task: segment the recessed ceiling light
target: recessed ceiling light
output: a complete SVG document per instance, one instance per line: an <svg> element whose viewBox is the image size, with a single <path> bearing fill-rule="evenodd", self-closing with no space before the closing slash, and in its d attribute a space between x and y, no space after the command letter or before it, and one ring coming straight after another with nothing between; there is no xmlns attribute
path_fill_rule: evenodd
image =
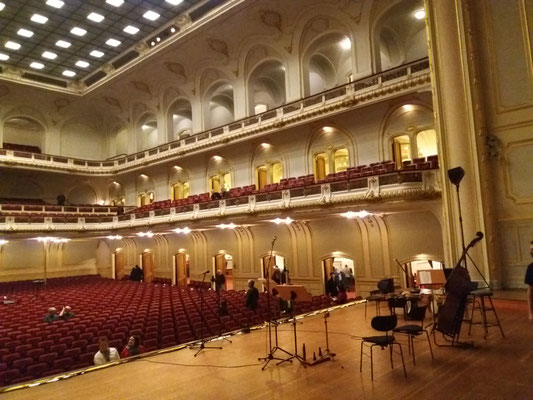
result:
<svg viewBox="0 0 533 400"><path fill-rule="evenodd" d="M153 11L147 11L147 12L143 14L143 17L149 20L154 21L159 18L160 15L157 13Z"/></svg>
<svg viewBox="0 0 533 400"><path fill-rule="evenodd" d="M415 11L414 15L416 19L418 19L420 20L425 18L425 11L424 9L420 9L420 10Z"/></svg>
<svg viewBox="0 0 533 400"><path fill-rule="evenodd" d="M0 59L1 61L5 61L9 59L9 56L5 54L1 53L0 54Z"/></svg>
<svg viewBox="0 0 533 400"><path fill-rule="evenodd" d="M81 60L80 60L76 62L75 65L81 68L85 68L89 66L90 64L88 62Z"/></svg>
<svg viewBox="0 0 533 400"><path fill-rule="evenodd" d="M5 4L2 2L0 2L0 11L1 11L5 8Z"/></svg>
<svg viewBox="0 0 533 400"><path fill-rule="evenodd" d="M105 19L104 18L102 15L92 12L87 16L87 19L91 20L98 23Z"/></svg>
<svg viewBox="0 0 533 400"><path fill-rule="evenodd" d="M176 29L173 27L171 27L170 31L172 32L170 33L175 33Z"/></svg>
<svg viewBox="0 0 533 400"><path fill-rule="evenodd" d="M31 17L31 21L36 22L41 24L45 24L48 20L48 18L39 14L35 14Z"/></svg>
<svg viewBox="0 0 533 400"><path fill-rule="evenodd" d="M139 30L139 28L129 25L122 30L125 32L129 34L136 34Z"/></svg>
<svg viewBox="0 0 533 400"><path fill-rule="evenodd" d="M79 36L83 36L88 32L85 29L77 27L73 27L70 32L75 35Z"/></svg>
<svg viewBox="0 0 533 400"><path fill-rule="evenodd" d="M161 40L161 38L160 37L156 37L156 42L160 42Z"/></svg>
<svg viewBox="0 0 533 400"><path fill-rule="evenodd" d="M96 50L94 50L90 52L90 54L92 57L99 58L105 55L104 54L104 53L100 51Z"/></svg>
<svg viewBox="0 0 533 400"><path fill-rule="evenodd" d="M42 53L42 57L44 58L51 59L55 59L57 56L58 55L54 53L49 51L46 51Z"/></svg>
<svg viewBox="0 0 533 400"><path fill-rule="evenodd" d="M17 33L18 35L29 38L33 36L34 33L33 32L23 28L22 28L17 31Z"/></svg>
<svg viewBox="0 0 533 400"><path fill-rule="evenodd" d="M69 70L64 70L62 74L63 75L68 77L72 77L76 75L77 74L73 71Z"/></svg>
<svg viewBox="0 0 533 400"><path fill-rule="evenodd" d="M44 68L44 64L37 62L32 62L30 65L31 68L38 69L42 69Z"/></svg>
<svg viewBox="0 0 533 400"><path fill-rule="evenodd" d="M46 3L46 4L55 8L60 9L64 4L64 2L60 0L47 0Z"/></svg>
<svg viewBox="0 0 533 400"><path fill-rule="evenodd" d="M68 42L63 40L58 40L55 44L56 46L64 48L69 48L71 45L72 44Z"/></svg>
<svg viewBox="0 0 533 400"><path fill-rule="evenodd" d="M123 0L106 0L106 4L107 3L113 6L117 7L121 6L124 2Z"/></svg>
<svg viewBox="0 0 533 400"><path fill-rule="evenodd" d="M115 39L109 38L105 43L110 46L112 47L116 47L120 45L121 43L121 42Z"/></svg>
<svg viewBox="0 0 533 400"><path fill-rule="evenodd" d="M166 0L166 2L173 5L177 5L183 2L183 0Z"/></svg>
<svg viewBox="0 0 533 400"><path fill-rule="evenodd" d="M347 37L346 37L340 41L340 45L343 49L347 50L351 48L351 40Z"/></svg>
<svg viewBox="0 0 533 400"><path fill-rule="evenodd" d="M7 41L5 44L5 47L13 50L17 50L20 49L21 45L19 43L11 41Z"/></svg>

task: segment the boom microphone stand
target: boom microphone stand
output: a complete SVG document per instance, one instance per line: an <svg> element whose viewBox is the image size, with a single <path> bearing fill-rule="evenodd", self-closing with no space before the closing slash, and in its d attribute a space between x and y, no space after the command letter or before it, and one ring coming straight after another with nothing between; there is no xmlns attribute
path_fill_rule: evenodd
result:
<svg viewBox="0 0 533 400"><path fill-rule="evenodd" d="M292 360L284 359L277 357L274 355L278 350L283 352L292 357L292 354L284 349L278 346L277 321L272 321L271 301L270 298L271 295L270 290L270 269L272 261L273 252L274 244L277 238L275 235L271 243L271 247L269 261L265 276L266 280L267 293L268 321L267 334L269 350L267 356L258 358L259 361L266 361L262 368L263 371L272 360L278 360L281 362L285 361L292 362ZM275 342L274 347L272 341L272 324L274 324L275 336Z"/></svg>
<svg viewBox="0 0 533 400"><path fill-rule="evenodd" d="M204 286L206 275L210 272L207 271L201 274L203 275L199 295L200 293L200 315L202 323L200 326L200 335L201 339L200 341L189 346L190 349L199 349L194 355L195 358L201 351L208 349L223 349L219 346L206 346L205 343L210 341L203 337L204 326L207 328L203 310L204 308Z"/></svg>

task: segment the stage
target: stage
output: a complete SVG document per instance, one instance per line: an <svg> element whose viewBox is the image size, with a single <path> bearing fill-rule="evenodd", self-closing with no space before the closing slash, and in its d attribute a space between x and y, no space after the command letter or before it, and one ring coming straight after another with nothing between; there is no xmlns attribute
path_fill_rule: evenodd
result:
<svg viewBox="0 0 533 400"><path fill-rule="evenodd" d="M369 327L374 308L369 306L368 319L364 319L364 303L349 306L332 311L328 320L330 349L337 354L335 360L305 368L296 361L278 366L272 361L263 372L258 358L266 355L266 340L265 329L254 330L248 334L239 334L230 338L233 343L223 341L212 343L223 346L223 350L206 350L194 357L195 350L186 348L129 362L40 386L0 394L3 400L27 399L54 400L61 398L76 399L263 399L422 399L533 399L533 346L533 326L528 321L525 301L497 300L495 304L507 338L502 339L498 328L490 328L488 340L483 340L482 327L474 326L471 338L467 336L468 326L463 324L461 340L474 340L475 347L471 349L433 347L435 360L431 359L426 340L416 342L416 367L408 353L405 339L398 334L403 347L408 379L403 376L399 354L395 354L395 369L391 370L388 350L374 352L374 382L370 378L370 359L363 359L363 373L359 372L360 336L378 334ZM324 322L322 313L302 319L297 326L299 349L301 355L301 344L306 343L308 361L312 360L313 352L325 347ZM284 324L279 327L280 346L293 352L292 324ZM399 324L405 323L400 315Z"/></svg>

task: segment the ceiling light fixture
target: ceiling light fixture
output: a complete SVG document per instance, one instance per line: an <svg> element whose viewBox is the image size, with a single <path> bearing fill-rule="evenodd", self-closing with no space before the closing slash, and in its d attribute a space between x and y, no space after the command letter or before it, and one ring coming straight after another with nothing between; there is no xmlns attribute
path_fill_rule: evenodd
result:
<svg viewBox="0 0 533 400"><path fill-rule="evenodd" d="M62 74L63 75L69 77L74 77L76 74L76 72L69 70L64 70Z"/></svg>
<svg viewBox="0 0 533 400"><path fill-rule="evenodd" d="M1 246L8 243L9 242L8 240L0 239L0 246Z"/></svg>
<svg viewBox="0 0 533 400"><path fill-rule="evenodd" d="M58 40L55 44L56 46L64 48L69 48L71 45L71 43L63 40Z"/></svg>
<svg viewBox="0 0 533 400"><path fill-rule="evenodd" d="M270 222L276 223L278 225L282 223L286 224L287 225L291 224L293 221L293 219L289 217L288 217L284 219L278 217Z"/></svg>
<svg viewBox="0 0 533 400"><path fill-rule="evenodd" d="M150 10L143 14L143 17L146 19L153 21L157 20L160 16L159 14L155 12Z"/></svg>
<svg viewBox="0 0 533 400"><path fill-rule="evenodd" d="M64 4L64 2L60 0L47 0L46 3L48 5L55 8L60 9Z"/></svg>
<svg viewBox="0 0 533 400"><path fill-rule="evenodd" d="M32 62L30 65L31 68L37 69L39 70L44 68L45 66L44 64L37 62Z"/></svg>
<svg viewBox="0 0 533 400"><path fill-rule="evenodd" d="M173 230L175 232L179 234L189 234L191 231L191 229L187 227L183 228L177 228Z"/></svg>
<svg viewBox="0 0 533 400"><path fill-rule="evenodd" d="M372 216L374 214L364 210L356 212L350 211L340 214L342 216L348 219L360 218L364 218L368 216Z"/></svg>
<svg viewBox="0 0 533 400"><path fill-rule="evenodd" d="M224 229L234 229L238 226L233 223L229 223L231 224L222 224L216 225L217 228Z"/></svg>
<svg viewBox="0 0 533 400"><path fill-rule="evenodd" d="M5 61L9 59L9 56L3 53L0 53L0 61Z"/></svg>
<svg viewBox="0 0 533 400"><path fill-rule="evenodd" d="M424 19L425 17L425 10L423 9L421 9L414 12L414 17L419 20Z"/></svg>
<svg viewBox="0 0 533 400"><path fill-rule="evenodd" d="M120 41L112 38L110 38L105 42L107 46L115 47L119 46L121 43Z"/></svg>
<svg viewBox="0 0 533 400"><path fill-rule="evenodd" d="M57 54L54 53L49 51L46 51L42 53L42 57L45 58L53 60L54 59L57 57Z"/></svg>
<svg viewBox="0 0 533 400"><path fill-rule="evenodd" d="M106 239L113 240L121 240L123 237L120 235L110 235L106 237L108 238Z"/></svg>
<svg viewBox="0 0 533 400"><path fill-rule="evenodd" d="M88 32L85 29L77 27L75 27L70 30L71 33L77 36L83 36Z"/></svg>
<svg viewBox="0 0 533 400"><path fill-rule="evenodd" d="M65 243L70 241L71 240L66 238L52 237L37 237L32 239L40 242L47 243Z"/></svg>
<svg viewBox="0 0 533 400"><path fill-rule="evenodd" d="M77 66L81 68L85 68L89 66L90 64L87 62L82 60L78 60L75 64Z"/></svg>
<svg viewBox="0 0 533 400"><path fill-rule="evenodd" d="M96 50L94 50L90 52L91 57L100 58L105 55L104 54L103 52Z"/></svg>
<svg viewBox="0 0 533 400"><path fill-rule="evenodd" d="M137 34L135 33L139 32L139 28L136 27L131 25L127 25L123 30L125 32L132 35Z"/></svg>
<svg viewBox="0 0 533 400"><path fill-rule="evenodd" d="M117 7L121 6L124 2L123 0L106 0L106 3L111 5L115 7Z"/></svg>
<svg viewBox="0 0 533 400"><path fill-rule="evenodd" d="M5 8L5 4L2 2L0 2L0 11L1 11Z"/></svg>
<svg viewBox="0 0 533 400"><path fill-rule="evenodd" d="M407 105L403 105L402 107L404 111L409 112L414 110L414 106L409 104L405 104Z"/></svg>
<svg viewBox="0 0 533 400"><path fill-rule="evenodd" d="M29 38L33 36L34 33L32 31L22 28L17 31L17 33L18 35Z"/></svg>
<svg viewBox="0 0 533 400"><path fill-rule="evenodd" d="M87 16L87 20L88 19L97 23L98 23L104 20L104 16L101 15L97 13L93 12L92 12Z"/></svg>
<svg viewBox="0 0 533 400"><path fill-rule="evenodd" d="M172 5L178 5L184 1L182 0L164 0L168 3Z"/></svg>
<svg viewBox="0 0 533 400"><path fill-rule="evenodd" d="M146 232L139 232L138 231L137 236L142 237L148 237L150 238L154 236L154 234L150 231Z"/></svg>
<svg viewBox="0 0 533 400"><path fill-rule="evenodd" d="M347 36L340 41L340 46L343 48L341 49L347 50L351 48L351 41Z"/></svg>
<svg viewBox="0 0 533 400"><path fill-rule="evenodd" d="M42 24L45 24L48 20L48 18L39 14L35 14L31 17L31 21Z"/></svg>
<svg viewBox="0 0 533 400"><path fill-rule="evenodd" d="M171 33L175 33L176 31L177 30L173 27L171 27L170 31Z"/></svg>
<svg viewBox="0 0 533 400"><path fill-rule="evenodd" d="M16 50L20 49L21 45L19 43L11 41L9 41L5 43L5 47L12 50Z"/></svg>

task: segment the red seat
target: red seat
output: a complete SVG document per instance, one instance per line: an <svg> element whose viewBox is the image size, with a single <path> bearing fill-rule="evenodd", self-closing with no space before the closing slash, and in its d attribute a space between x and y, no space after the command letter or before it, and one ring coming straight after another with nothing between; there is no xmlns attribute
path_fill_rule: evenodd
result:
<svg viewBox="0 0 533 400"><path fill-rule="evenodd" d="M36 363L38 364L33 364L28 366L26 369L26 373L34 378L38 378L41 377L43 372L47 369L48 365L45 363Z"/></svg>
<svg viewBox="0 0 533 400"><path fill-rule="evenodd" d="M11 366L14 361L23 357L18 353L12 353L10 354L9 354L2 356L2 361L8 365L9 366Z"/></svg>
<svg viewBox="0 0 533 400"><path fill-rule="evenodd" d="M56 353L61 354L67 349L67 345L63 344L56 344L51 346L50 347L50 352L58 352Z"/></svg>
<svg viewBox="0 0 533 400"><path fill-rule="evenodd" d="M39 356L39 362L51 363L53 361L58 358L58 354L54 352L53 353L49 353L43 354Z"/></svg>
<svg viewBox="0 0 533 400"><path fill-rule="evenodd" d="M44 354L45 350L41 348L36 348L34 349L29 350L26 352L26 356L29 357L33 358L35 360L42 354Z"/></svg>
<svg viewBox="0 0 533 400"><path fill-rule="evenodd" d="M82 352L81 348L71 348L64 351L63 354L64 357L68 357L75 358L79 356Z"/></svg>
<svg viewBox="0 0 533 400"><path fill-rule="evenodd" d="M33 364L33 359L28 357L24 358L22 358L14 361L13 364L13 368L16 368L20 370L24 370L27 366Z"/></svg>

